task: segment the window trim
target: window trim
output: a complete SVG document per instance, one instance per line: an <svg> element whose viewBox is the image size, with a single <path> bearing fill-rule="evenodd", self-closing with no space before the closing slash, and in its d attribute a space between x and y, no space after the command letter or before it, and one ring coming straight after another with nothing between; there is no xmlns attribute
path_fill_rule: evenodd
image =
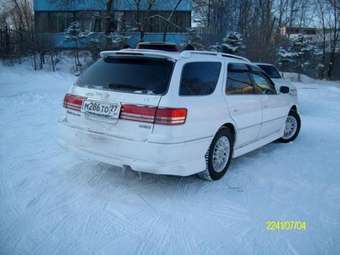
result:
<svg viewBox="0 0 340 255"><path fill-rule="evenodd" d="M220 61L190 61L192 62L187 62L182 65L180 79L179 78L178 96L183 97L203 97L213 95L211 94L215 93L215 92L220 80L222 71L223 69L223 63ZM182 95L181 92L181 88L183 73L183 71L186 65L191 64L193 63L216 63L220 64L220 68L218 77L215 88L214 89L211 93L203 95Z"/></svg>
<svg viewBox="0 0 340 255"><path fill-rule="evenodd" d="M253 65L247 63L237 62L229 62L227 65L226 69L227 71L226 72L227 76L225 80L224 93L225 95L230 96L244 96L263 95L279 95L279 94L274 83L271 79L264 71L260 70L261 71L256 71L252 70L252 67ZM228 68L230 64L243 64L247 67L248 71L248 75L251 82L252 88L253 86L253 92L255 93L249 94L228 94L226 91L228 84L228 75L229 73ZM257 86L251 74L253 73L257 74L258 73L264 75L270 83L273 88L275 92L276 93L270 94L262 94L256 93L256 86Z"/></svg>
<svg viewBox="0 0 340 255"><path fill-rule="evenodd" d="M271 64L260 64L256 65L259 66L265 73L265 74L269 76L269 78L274 79L282 79L282 76L279 70L275 65ZM267 74L263 68L265 66L267 66L272 68L275 69L276 73L277 72L279 76L279 78L272 78Z"/></svg>
<svg viewBox="0 0 340 255"><path fill-rule="evenodd" d="M254 95L278 95L278 92L277 91L274 83L267 74L263 71L254 71L250 70L250 74L260 74L260 75L262 74L267 79L274 90L274 93L272 94L264 94L256 93L256 90L255 89L257 85L253 77L251 76L253 75L250 75L250 77L252 81L254 89Z"/></svg>
<svg viewBox="0 0 340 255"><path fill-rule="evenodd" d="M229 62L227 65L226 72L227 76L225 80L224 93L224 95L229 96L250 96L257 95L259 94L255 93L255 86L252 78L250 74L251 74L250 64L249 66L247 63L239 62ZM250 85L253 87L253 93L251 94L230 94L226 92L227 86L228 88L229 71L228 69L230 64L243 64L247 67L248 77L251 83Z"/></svg>

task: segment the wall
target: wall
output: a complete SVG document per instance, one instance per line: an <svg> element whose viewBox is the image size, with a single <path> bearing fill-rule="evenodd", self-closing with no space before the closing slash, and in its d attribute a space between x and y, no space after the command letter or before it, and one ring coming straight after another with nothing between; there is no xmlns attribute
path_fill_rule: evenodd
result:
<svg viewBox="0 0 340 255"><path fill-rule="evenodd" d="M63 33L51 33L53 34L49 34L49 36L56 48L64 49L73 48L75 47L75 43L70 41L66 41L65 38L65 34ZM167 33L167 42L175 43L178 45L185 44L187 40L187 34L185 33ZM145 41L149 41L158 42L162 41L163 37L163 33L145 33L144 40ZM140 33L136 32L137 33L133 33L129 34L129 36L128 43L130 47L135 48L137 44L140 40ZM79 47L82 48L86 48L90 45L88 40L82 40L80 43Z"/></svg>
<svg viewBox="0 0 340 255"><path fill-rule="evenodd" d="M106 6L106 0L44 0L34 0L33 3L34 11L69 11L92 10L105 10ZM167 10L172 10L177 4L178 0L156 0L152 10L162 11ZM132 0L114 0L113 10L134 10L137 8ZM178 11L192 11L192 0L182 0L181 4L177 8ZM141 0L140 10L146 10L148 1L146 0Z"/></svg>
<svg viewBox="0 0 340 255"><path fill-rule="evenodd" d="M70 12L60 11L56 12L44 11L35 11L35 27L37 32L41 33L53 33L64 32L72 21L80 21L81 29L83 31L104 32L104 21L103 17L104 15L102 11L78 11ZM164 32L167 23L164 20L170 16L171 11L152 11L150 12L144 11L139 12L140 20L145 20L149 17L155 17L150 20L144 28L144 32ZM137 28L136 19L136 12L130 11L120 11L114 13L115 20L113 24L112 31L127 31L123 28ZM185 32L187 28L191 28L191 12L187 11L175 12L172 18L172 22L176 24L176 26L168 25L168 32Z"/></svg>

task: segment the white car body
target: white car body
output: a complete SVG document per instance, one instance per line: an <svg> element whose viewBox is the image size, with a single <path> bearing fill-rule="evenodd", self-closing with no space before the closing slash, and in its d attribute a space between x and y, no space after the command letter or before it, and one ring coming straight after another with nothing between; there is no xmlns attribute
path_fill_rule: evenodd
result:
<svg viewBox="0 0 340 255"><path fill-rule="evenodd" d="M152 50L123 50L118 52L102 52L101 57L129 54L139 54L145 57L156 57L169 59L175 63L168 90L165 95L129 93L81 87L74 85L69 89L68 94L74 95L102 102L123 104L146 105L161 108L177 107L187 109L185 123L180 125L164 125L120 119L107 121L97 116L93 116L82 111L75 111L71 109L64 109L63 116L59 122L60 128L60 143L70 149L88 156L93 159L117 166L128 168L133 170L158 174L164 174L186 176L206 170L206 153L217 131L223 126L227 125L234 130L235 138L233 158L237 157L254 150L283 136L287 115L292 107L297 108L297 97L289 94L278 93L274 95L255 94L251 95L227 95L225 91L227 76L227 67L229 63L241 63L252 65L249 61L240 57L210 52L186 51L182 53L176 53ZM217 62L221 64L221 70L215 90L212 94L205 96L179 96L182 69L184 65L192 62Z"/></svg>

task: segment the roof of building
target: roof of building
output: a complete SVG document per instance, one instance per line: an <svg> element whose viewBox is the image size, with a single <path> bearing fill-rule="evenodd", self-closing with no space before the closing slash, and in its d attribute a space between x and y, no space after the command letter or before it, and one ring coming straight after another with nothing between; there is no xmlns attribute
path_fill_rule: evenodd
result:
<svg viewBox="0 0 340 255"><path fill-rule="evenodd" d="M286 33L291 34L309 34L311 35L316 34L317 30L318 30L317 28L309 27L284 27L284 28L286 32Z"/></svg>
<svg viewBox="0 0 340 255"><path fill-rule="evenodd" d="M33 0L34 11L84 11L88 10L97 11L101 11L106 9L106 0ZM136 5L134 0L113 0L113 10L126 11L136 10ZM161 11L166 11L173 10L179 0L156 0L154 6L153 4L152 10ZM182 0L176 10L179 11L192 11L192 0ZM140 5L140 10L147 10L148 6L148 0L141 0Z"/></svg>

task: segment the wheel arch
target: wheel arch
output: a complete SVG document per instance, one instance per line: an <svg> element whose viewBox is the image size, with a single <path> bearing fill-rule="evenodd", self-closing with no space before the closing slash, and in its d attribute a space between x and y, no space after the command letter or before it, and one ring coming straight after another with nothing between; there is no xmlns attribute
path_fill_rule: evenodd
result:
<svg viewBox="0 0 340 255"><path fill-rule="evenodd" d="M233 137L233 143L234 145L236 140L237 134L236 128L234 124L230 122L226 122L228 123L223 123L225 124L221 125L219 129L224 128L229 128L232 133Z"/></svg>
<svg viewBox="0 0 340 255"><path fill-rule="evenodd" d="M289 112L293 111L298 112L298 108L297 105L293 104L295 105L292 105L289 111Z"/></svg>

